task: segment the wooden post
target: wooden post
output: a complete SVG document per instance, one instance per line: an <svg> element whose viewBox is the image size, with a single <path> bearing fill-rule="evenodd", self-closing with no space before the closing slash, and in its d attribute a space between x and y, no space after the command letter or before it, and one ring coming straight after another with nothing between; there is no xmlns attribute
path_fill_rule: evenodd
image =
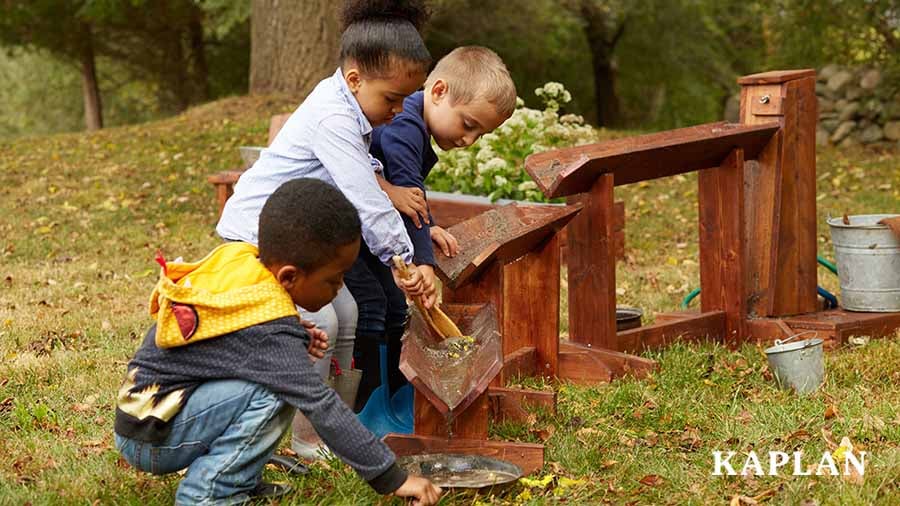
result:
<svg viewBox="0 0 900 506"><path fill-rule="evenodd" d="M759 155L757 160L745 163L745 227L744 244L746 256L745 277L745 296L750 314L757 316L783 316L816 311L816 222L815 199L816 192L815 143L816 119L815 70L806 70L769 72L742 77L738 81L741 86L741 124L753 125L777 121L781 128Z"/></svg>
<svg viewBox="0 0 900 506"><path fill-rule="evenodd" d="M584 207L579 215L574 217L568 226L568 276L569 334L572 341L600 348L619 350L616 335L614 213L614 178L612 174L605 174L598 177L588 192L569 197L569 203L581 203Z"/></svg>
<svg viewBox="0 0 900 506"><path fill-rule="evenodd" d="M744 209L742 204L744 196L744 158L742 149L734 149L720 167L701 170L698 178L699 194L701 306L704 313L719 310L725 312L725 342L731 345L738 345L744 339L743 324L746 317L746 301L743 288L744 248L741 237L744 230Z"/></svg>
<svg viewBox="0 0 900 506"><path fill-rule="evenodd" d="M558 375L559 321L560 262L559 238L553 233L544 243L518 260L503 266L501 278L502 286L502 299L508 301L501 310L501 334L503 338L503 352L504 358L524 347L535 347L536 373L542 376L552 378ZM509 378L501 371L500 379L503 385Z"/></svg>
<svg viewBox="0 0 900 506"><path fill-rule="evenodd" d="M426 396L416 390L414 398L414 434L424 436L449 437L451 432L454 438L473 439L488 439L488 416L490 407L487 392L482 393L470 406L460 413L448 424L446 418L431 404Z"/></svg>

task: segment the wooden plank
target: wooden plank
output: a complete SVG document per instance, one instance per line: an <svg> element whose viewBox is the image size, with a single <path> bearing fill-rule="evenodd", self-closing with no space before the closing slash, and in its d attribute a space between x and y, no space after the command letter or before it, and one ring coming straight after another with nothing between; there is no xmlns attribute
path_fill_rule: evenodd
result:
<svg viewBox="0 0 900 506"><path fill-rule="evenodd" d="M570 197L568 202L584 205L583 211L569 223L568 250L568 271L569 331L571 340L598 348L621 350L616 342L615 259L613 236L614 177L611 173L598 177L589 192Z"/></svg>
<svg viewBox="0 0 900 506"><path fill-rule="evenodd" d="M683 320L699 314L699 310L695 308L685 310L668 312L659 312L654 314L655 323L668 323Z"/></svg>
<svg viewBox="0 0 900 506"><path fill-rule="evenodd" d="M579 384L588 385L599 383L609 383L614 377L614 373L604 362L598 359L595 355L590 353L585 350L578 350L567 349L559 351L559 379L566 380Z"/></svg>
<svg viewBox="0 0 900 506"><path fill-rule="evenodd" d="M522 347L505 356L503 368L501 372L501 385L512 378L536 375L537 370L536 351L535 347L531 346Z"/></svg>
<svg viewBox="0 0 900 506"><path fill-rule="evenodd" d="M510 462L522 468L524 475L529 475L542 468L544 464L544 446L537 444L474 439L465 439L455 438L451 439L413 435L388 434L382 439L396 455L401 456L431 453L448 453L478 455L496 458Z"/></svg>
<svg viewBox="0 0 900 506"><path fill-rule="evenodd" d="M781 179L781 169L780 154L782 150L783 134L779 131L759 154L757 160L749 161L745 152L745 239L744 243L746 259L745 270L745 285L748 313L758 316L767 316L773 313L777 250L779 243L777 239L780 225ZM747 124L758 124L771 121L773 118L753 115L749 105L765 95L781 95L781 85L744 86L741 91L741 122Z"/></svg>
<svg viewBox="0 0 900 506"><path fill-rule="evenodd" d="M557 374L557 359L559 338L560 250L558 238L553 234L529 253L519 259L504 266L502 277L502 292L504 300L512 303L505 304L501 319L504 357L525 346L535 347L535 362L538 374L546 378L554 378ZM508 380L501 372L501 384Z"/></svg>
<svg viewBox="0 0 900 506"><path fill-rule="evenodd" d="M453 194L441 192L428 192L427 196L429 208L436 224L447 228L472 218L488 210L515 202L503 198L493 203L487 197ZM616 201L614 211L614 231L616 258L620 260L624 259L625 243L625 206L623 201ZM561 263L565 264L567 255L567 226L559 234L561 250ZM562 204L550 204L515 201L518 205L559 206Z"/></svg>
<svg viewBox="0 0 900 506"><path fill-rule="evenodd" d="M815 137L817 114L814 76L784 83L785 107L783 130L784 135L781 158L781 180L780 219L778 237L780 243L777 249L775 285L776 289L772 303L772 315L781 316L813 312L817 310L817 242Z"/></svg>
<svg viewBox="0 0 900 506"><path fill-rule="evenodd" d="M778 84L789 81L809 77L814 77L816 73L815 69L798 69L796 70L772 71L743 76L737 79L737 83L743 85L768 84Z"/></svg>
<svg viewBox="0 0 900 506"><path fill-rule="evenodd" d="M486 439L488 435L489 405L486 391L478 396L464 411L457 413L451 418L439 412L431 402L417 389L414 393L414 434L420 435L447 438L451 436L455 438Z"/></svg>
<svg viewBox="0 0 900 506"><path fill-rule="evenodd" d="M707 312L721 310L726 312L725 342L732 346L740 344L744 336L742 325L746 317L746 300L744 296L744 245L742 239L744 228L744 209L742 204L744 197L744 162L742 149L734 149L719 168L702 170L699 174L700 267L701 289L701 312Z"/></svg>
<svg viewBox="0 0 900 506"><path fill-rule="evenodd" d="M586 191L600 174L614 173L616 186L684 173L718 166L733 148L743 148L748 158L754 158L778 129L778 123L770 123L766 125L747 125L719 122L598 143L547 151L530 155L525 162L526 169L547 197L562 197Z"/></svg>
<svg viewBox="0 0 900 506"><path fill-rule="evenodd" d="M497 387L490 387L488 391L491 419L496 422L513 421L527 423L533 419L529 410L540 409L545 410L552 414L556 414L556 394L554 390L544 391L524 389Z"/></svg>
<svg viewBox="0 0 900 506"><path fill-rule="evenodd" d="M620 332L617 337L623 352L630 353L637 353L648 350L658 349L676 341L696 341L710 340L718 342L722 342L725 335L726 324L724 311L714 311L704 313L672 323L656 324Z"/></svg>
<svg viewBox="0 0 900 506"><path fill-rule="evenodd" d="M784 339L792 335L792 330L783 323L783 320L770 318L751 318L744 323L747 339L762 345L773 342L777 339Z"/></svg>
<svg viewBox="0 0 900 506"><path fill-rule="evenodd" d="M785 322L795 331L810 330L817 330L827 334L832 333L837 346L844 345L851 336L868 336L874 338L893 337L900 328L900 313L866 313L846 311L842 309L836 309L783 318Z"/></svg>
<svg viewBox="0 0 900 506"><path fill-rule="evenodd" d="M488 211L474 218L458 224L448 229L459 241L460 253L452 258L445 257L439 250L435 252L437 272L443 282L452 288L458 288L475 278L480 271L496 260L505 263L511 262L532 250L550 235L560 231L580 210L580 206L527 206L509 205Z"/></svg>
<svg viewBox="0 0 900 506"><path fill-rule="evenodd" d="M605 349L590 348L584 345L567 341L560 341L560 351L568 353L587 353L600 362L611 372L614 379L628 375L638 378L646 377L650 373L658 368L658 364L653 360L633 355Z"/></svg>

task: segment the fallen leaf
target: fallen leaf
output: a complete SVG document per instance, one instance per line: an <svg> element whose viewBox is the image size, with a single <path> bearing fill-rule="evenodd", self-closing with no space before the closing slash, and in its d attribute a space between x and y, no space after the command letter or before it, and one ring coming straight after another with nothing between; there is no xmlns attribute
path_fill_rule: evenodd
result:
<svg viewBox="0 0 900 506"><path fill-rule="evenodd" d="M532 488L545 488L552 482L555 477L553 474L549 474L540 478L520 478L519 481L524 486Z"/></svg>
<svg viewBox="0 0 900 506"><path fill-rule="evenodd" d="M824 418L827 420L833 418L838 415L838 411L834 405L828 405L824 413Z"/></svg>
<svg viewBox="0 0 900 506"><path fill-rule="evenodd" d="M652 487L660 485L664 482L663 478L658 475L647 475L637 481L643 485Z"/></svg>
<svg viewBox="0 0 900 506"><path fill-rule="evenodd" d="M581 485L585 484L586 482L585 480L577 479L573 479L561 476L558 481L558 487L563 488Z"/></svg>

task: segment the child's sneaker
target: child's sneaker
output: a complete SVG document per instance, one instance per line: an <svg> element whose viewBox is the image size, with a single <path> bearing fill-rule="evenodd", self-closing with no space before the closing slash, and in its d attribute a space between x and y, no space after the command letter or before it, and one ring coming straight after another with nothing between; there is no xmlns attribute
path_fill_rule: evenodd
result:
<svg viewBox="0 0 900 506"><path fill-rule="evenodd" d="M291 442L291 449L300 457L309 460L325 460L333 456L333 454L327 446L321 443L309 443L292 437Z"/></svg>
<svg viewBox="0 0 900 506"><path fill-rule="evenodd" d="M283 484L261 481L254 489L248 492L244 499L237 503L233 503L229 502L229 504L235 504L242 505L256 502L260 500L266 500L281 497L291 492L292 488L288 484Z"/></svg>

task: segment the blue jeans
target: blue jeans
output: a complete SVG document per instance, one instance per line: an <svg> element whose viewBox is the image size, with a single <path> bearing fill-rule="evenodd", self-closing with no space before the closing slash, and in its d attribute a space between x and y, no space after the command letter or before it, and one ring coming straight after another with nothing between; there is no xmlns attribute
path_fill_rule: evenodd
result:
<svg viewBox="0 0 900 506"><path fill-rule="evenodd" d="M177 489L175 503L203 505L231 504L249 499L248 495L261 481L262 471L290 424L294 409L262 386L239 380L221 380L204 383L195 390L181 410L172 421L171 432L165 440L159 443L149 443L115 435L116 446L124 458L135 468L155 474L166 474L187 468L187 473Z"/></svg>

